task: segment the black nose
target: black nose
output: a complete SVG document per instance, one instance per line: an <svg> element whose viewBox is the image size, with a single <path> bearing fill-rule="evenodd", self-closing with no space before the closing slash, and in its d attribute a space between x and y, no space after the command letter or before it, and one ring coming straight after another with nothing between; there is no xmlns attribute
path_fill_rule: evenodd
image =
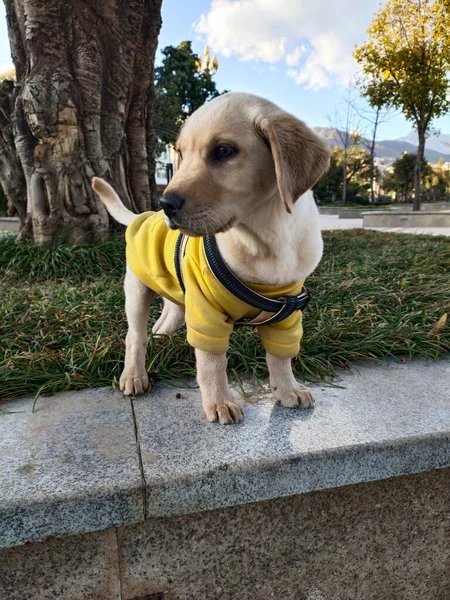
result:
<svg viewBox="0 0 450 600"><path fill-rule="evenodd" d="M167 193L161 198L159 203L162 208L164 212L169 218L173 218L176 214L183 206L185 202L184 198L176 194L172 193Z"/></svg>

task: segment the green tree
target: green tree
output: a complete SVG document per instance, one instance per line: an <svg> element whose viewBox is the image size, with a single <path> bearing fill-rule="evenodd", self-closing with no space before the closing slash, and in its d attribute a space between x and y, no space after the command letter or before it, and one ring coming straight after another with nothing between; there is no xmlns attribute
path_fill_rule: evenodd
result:
<svg viewBox="0 0 450 600"><path fill-rule="evenodd" d="M429 170L424 174L424 184L427 194L427 200L435 202L450 200L450 171L446 169L445 161L441 158L438 163L430 166Z"/></svg>
<svg viewBox="0 0 450 600"><path fill-rule="evenodd" d="M345 187L347 201L355 201L358 196L366 196L370 188L371 166L371 159L370 154L363 149L353 146L347 149L336 146L333 151L328 172L321 179L315 187L314 192L317 198L322 201L334 201L338 197L342 197L343 188ZM345 181L343 178L343 167L345 164ZM375 165L375 173L378 169Z"/></svg>
<svg viewBox="0 0 450 600"><path fill-rule="evenodd" d="M215 57L210 61L208 47L205 48L205 58L202 66L202 59L196 54L192 50L190 41L183 41L177 47L167 46L161 51L164 57L161 65L155 69L156 102L154 119L156 132L160 140L165 144L170 144L175 142L179 130L184 121L198 108L207 101L219 95L212 77L218 67L218 63Z"/></svg>
<svg viewBox="0 0 450 600"><path fill-rule="evenodd" d="M394 161L390 170L385 175L383 181L383 187L385 191L392 191L396 193L398 198L403 201L410 201L415 187L415 167L417 159L417 155L413 153L409 153L405 152L402 156ZM423 158L421 173L422 184L432 171L427 161Z"/></svg>
<svg viewBox="0 0 450 600"><path fill-rule="evenodd" d="M355 58L362 68L364 75L360 83L360 88L373 107L390 106L401 110L406 118L414 124L418 134L418 149L414 171L414 210L420 210L422 165L424 160L425 141L434 119L447 112L449 105L449 84L448 73L450 69L450 9L448 0L388 0L375 15L371 25L368 30L368 41L354 51Z"/></svg>
<svg viewBox="0 0 450 600"><path fill-rule="evenodd" d="M350 149L347 159L347 187L350 193L357 195L365 194L370 188L371 164L371 158L369 153L363 149L356 146ZM377 168L375 164L374 169L374 175L376 178Z"/></svg>
<svg viewBox="0 0 450 600"><path fill-rule="evenodd" d="M314 194L317 199L322 202L335 202L338 197L341 197L343 180L342 173L342 166L339 162L337 156L338 147L334 147L330 160L330 166L326 174L321 178L313 189Z"/></svg>

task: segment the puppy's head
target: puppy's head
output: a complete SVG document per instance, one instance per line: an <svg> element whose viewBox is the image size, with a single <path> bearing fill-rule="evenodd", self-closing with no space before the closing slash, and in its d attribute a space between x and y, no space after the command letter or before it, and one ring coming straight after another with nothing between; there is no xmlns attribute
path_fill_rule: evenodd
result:
<svg viewBox="0 0 450 600"><path fill-rule="evenodd" d="M261 209L267 202L281 201L287 211L291 212L293 203L316 183L328 167L330 154L328 146L302 122L266 100L248 94L228 93L209 102L193 113L182 129L177 142L178 169L165 191L161 201L168 226L192 236L200 236L221 232L246 219L251 213Z"/></svg>

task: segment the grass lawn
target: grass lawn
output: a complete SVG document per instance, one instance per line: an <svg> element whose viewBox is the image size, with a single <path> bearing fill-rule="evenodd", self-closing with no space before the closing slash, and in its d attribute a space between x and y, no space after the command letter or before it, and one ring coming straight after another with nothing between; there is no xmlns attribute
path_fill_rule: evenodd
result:
<svg viewBox="0 0 450 600"><path fill-rule="evenodd" d="M121 372L126 328L122 282L124 267L124 243L122 237L114 238L98 246L71 248L41 249L28 242L17 243L10 237L0 240L0 398L12 398L27 394L50 394L57 391L115 384ZM347 366L358 360L393 356L404 357L420 356L438 358L450 351L450 325L442 327L438 323L443 314L450 311L450 238L391 234L359 230L325 232L325 256L319 268L306 282L313 293L313 300L305 313L303 350L294 362L296 375L310 380L332 377L336 366ZM188 378L194 375L193 351L185 341L185 334L182 330L170 338L150 339L148 370L156 378L167 380ZM239 330L232 335L229 369L231 373L259 378L266 375L264 354L255 331ZM150 322L156 319L161 304L155 302Z"/></svg>

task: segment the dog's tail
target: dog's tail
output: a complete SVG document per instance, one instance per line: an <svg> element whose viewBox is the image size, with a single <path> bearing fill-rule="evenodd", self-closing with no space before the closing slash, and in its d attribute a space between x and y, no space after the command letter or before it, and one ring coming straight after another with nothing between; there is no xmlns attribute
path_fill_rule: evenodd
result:
<svg viewBox="0 0 450 600"><path fill-rule="evenodd" d="M107 182L100 178L94 177L92 181L92 188L98 195L112 217L121 224L128 226L134 219L137 215L125 207L124 205L115 191Z"/></svg>

